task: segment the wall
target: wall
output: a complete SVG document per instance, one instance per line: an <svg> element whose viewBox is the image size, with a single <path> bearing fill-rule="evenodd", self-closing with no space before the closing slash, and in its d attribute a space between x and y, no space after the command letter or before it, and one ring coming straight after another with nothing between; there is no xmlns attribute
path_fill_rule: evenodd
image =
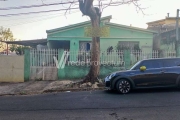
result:
<svg viewBox="0 0 180 120"><path fill-rule="evenodd" d="M109 37L101 37L101 39L100 46L101 50L107 50L108 47L112 46L115 48L117 45L119 41L139 41L140 47L141 48L146 46L150 46L152 48L145 49L143 50L148 50L146 51L152 50L153 44L153 33L148 32L134 29L122 27L116 26L106 25L110 27L110 33ZM48 33L47 38L49 43L49 47L52 48L56 48L51 45L50 47L51 42L56 40L61 41L66 40L70 40L70 50L79 50L79 42L82 41L91 41L91 38L87 37L84 36L84 27L89 26L88 24L82 26L71 28L59 31L51 32L53 33Z"/></svg>
<svg viewBox="0 0 180 120"><path fill-rule="evenodd" d="M0 55L0 82L24 82L24 56L6 56Z"/></svg>
<svg viewBox="0 0 180 120"><path fill-rule="evenodd" d="M159 48L162 50L175 50L176 36L176 30L175 29L170 31L169 31L161 33L160 35L159 33L159 39L158 39L160 42ZM179 36L180 34L180 28L179 30Z"/></svg>
<svg viewBox="0 0 180 120"><path fill-rule="evenodd" d="M140 49L142 49L142 47L147 46L151 46L151 48L149 49L145 49L148 50L152 50L153 38L153 33L145 32L136 30L129 28L127 28L112 26L110 24L109 28L110 26L110 34L109 38L103 38L101 41L101 46L104 46L100 48L102 48L106 50L109 46L113 46L115 49L115 47L118 43L120 41L138 41L140 46Z"/></svg>
<svg viewBox="0 0 180 120"><path fill-rule="evenodd" d="M146 51L152 50L152 49L153 44L152 46L153 42L152 44L153 40L152 42L153 37L152 39L148 38L141 39L139 38L140 39L136 38L137 39L133 38L135 39L131 38L127 39L125 38L121 38L117 39L119 38L116 38L112 39L114 38L111 38L107 39L101 39L100 46L101 46L101 50L107 50L107 48L111 46L115 49L119 41L138 41L139 42L140 50L141 48L142 50L143 46L148 46L152 47L147 49L149 50Z"/></svg>
<svg viewBox="0 0 180 120"><path fill-rule="evenodd" d="M60 80L67 79L83 79L85 75L87 75L89 71L90 67L86 66L65 66L65 68L63 69L59 69L58 72L58 77ZM105 66L101 66L100 69L100 73L99 78L103 79L104 77L113 72L121 70L123 70L119 67L115 67Z"/></svg>
<svg viewBox="0 0 180 120"><path fill-rule="evenodd" d="M175 44L176 43L172 42L169 44L161 44L160 49L163 50L175 50Z"/></svg>

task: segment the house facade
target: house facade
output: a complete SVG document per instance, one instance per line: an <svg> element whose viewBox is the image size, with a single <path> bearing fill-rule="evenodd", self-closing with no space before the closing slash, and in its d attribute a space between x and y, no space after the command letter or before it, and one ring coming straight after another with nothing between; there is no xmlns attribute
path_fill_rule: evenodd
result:
<svg viewBox="0 0 180 120"><path fill-rule="evenodd" d="M175 31L176 25L176 17L170 17L168 16L164 19L163 19L155 21L149 22L147 23L148 27L147 29L152 30L157 32L158 33L154 35L153 42L153 49L156 50L166 50L170 51L175 50L176 36L176 29ZM179 19L179 23L180 25L180 21ZM179 34L180 36L180 33Z"/></svg>
<svg viewBox="0 0 180 120"><path fill-rule="evenodd" d="M102 51L110 49L113 50L117 50L117 46L125 46L131 49L134 49L134 46L139 46L140 50L147 51L152 50L153 40L153 36L154 32L153 31L139 28L128 26L112 23L110 21L112 17L113 16L106 16L108 17L103 17L101 20L101 27L108 27L109 29L109 35L106 37L101 37L100 44L100 48ZM85 28L91 26L91 22L89 21L85 21L87 22L84 22L67 26L55 29L45 31L47 32L47 44L49 48L54 49L67 49L71 51L87 51L91 50L92 46L91 42L92 38L90 37L86 37L85 34Z"/></svg>

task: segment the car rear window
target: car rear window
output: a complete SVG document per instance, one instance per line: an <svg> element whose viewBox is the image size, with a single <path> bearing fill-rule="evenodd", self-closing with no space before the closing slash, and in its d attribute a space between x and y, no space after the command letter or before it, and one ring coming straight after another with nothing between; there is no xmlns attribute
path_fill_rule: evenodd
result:
<svg viewBox="0 0 180 120"><path fill-rule="evenodd" d="M164 66L165 67L171 67L176 66L180 66L180 60L178 59L172 59L170 60L163 60Z"/></svg>

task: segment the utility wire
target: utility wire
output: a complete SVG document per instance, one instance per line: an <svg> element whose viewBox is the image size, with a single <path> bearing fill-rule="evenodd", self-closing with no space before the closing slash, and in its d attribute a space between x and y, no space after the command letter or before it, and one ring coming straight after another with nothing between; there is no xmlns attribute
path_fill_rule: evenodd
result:
<svg viewBox="0 0 180 120"><path fill-rule="evenodd" d="M46 4L41 0L43 4L39 5L34 5L22 6L12 7L4 8L0 8L0 10L8 10L17 9L28 8L39 7L43 7L55 5L59 5L72 4L79 3L78 0L75 0L66 2L52 3ZM7 1L5 0L0 0L1 1ZM107 1L105 0L100 0L103 1Z"/></svg>
<svg viewBox="0 0 180 120"><path fill-rule="evenodd" d="M62 12L60 13L52 14L48 14L35 16L31 16L27 17L26 15L26 17L22 17L15 19L8 19L8 17L4 17L5 19L0 20L0 22L3 21L10 21L21 20L28 19L37 18L35 19L40 18L50 16L60 15Z"/></svg>
<svg viewBox="0 0 180 120"><path fill-rule="evenodd" d="M9 27L21 25L27 24L35 22L39 22L50 19L55 18L60 16L64 16L64 14L59 14L59 15L48 17L40 19L33 20L31 21L27 21L26 23L26 21L22 23L23 22L20 23L18 23L16 24L17 23L5 25L2 26ZM69 14L68 15L79 12L80 11L76 11L72 12Z"/></svg>
<svg viewBox="0 0 180 120"><path fill-rule="evenodd" d="M9 17L14 16L27 15L31 14L44 13L53 12L62 11L66 11L70 9L68 8L64 9L52 10L45 11L31 12L24 13L10 14L0 15L0 17ZM80 9L78 8L69 8L72 9Z"/></svg>
<svg viewBox="0 0 180 120"><path fill-rule="evenodd" d="M80 5L75 3L78 3L78 1L72 1L74 2L67 1L69 2L65 2L55 3L45 4L45 3L40 5L36 5L22 6L14 7L0 8L0 10L6 10L19 9L28 8L39 7L43 7L55 5L62 5L69 4L67 5L71 4ZM114 2L110 3L114 6L113 4L123 3L121 2L115 1L117 2ZM101 4L104 5L111 5L107 3L103 3L105 4ZM105 0L100 0L103 1L107 1ZM97 6L99 5L95 5L93 6Z"/></svg>
<svg viewBox="0 0 180 120"><path fill-rule="evenodd" d="M36 12L31 12L23 13L9 14L0 15L0 17L9 17L14 16L27 15L32 14L45 13L52 12L63 11L67 11L73 9L79 9L79 7L74 8L68 7L70 8L67 8L56 10L40 11ZM111 6L118 6L123 4L127 4L131 2L131 1L126 2L128 3L124 3L119 1L115 1L117 2L112 2L108 4L106 3L102 4L102 6L106 5ZM75 1L73 2L64 2L64 4L68 4L75 3ZM20 8L20 9L24 7L22 5L21 7L17 7L15 8ZM35 6L43 6L41 5L33 5ZM32 5L31 5L32 8L34 6ZM11 9L14 7L10 7ZM101 0L104 1L106 0ZM94 6L96 6L95 4ZM30 7L29 5L28 7Z"/></svg>
<svg viewBox="0 0 180 120"><path fill-rule="evenodd" d="M19 9L27 8L40 7L50 6L55 5L60 5L71 4L76 3L79 1L76 1L72 2L66 2L54 3L48 4L34 5L24 6L12 7L4 8L0 8L0 10L6 10Z"/></svg>

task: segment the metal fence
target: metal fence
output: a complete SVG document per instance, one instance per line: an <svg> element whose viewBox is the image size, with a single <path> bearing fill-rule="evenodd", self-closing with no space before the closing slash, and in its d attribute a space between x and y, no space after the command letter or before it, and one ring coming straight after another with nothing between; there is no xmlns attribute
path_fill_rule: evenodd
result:
<svg viewBox="0 0 180 120"><path fill-rule="evenodd" d="M162 51L154 50L152 51L131 51L131 64L133 64L140 60L146 59L161 58L172 58L176 57L176 51L173 50L169 51L164 51L166 50Z"/></svg>
<svg viewBox="0 0 180 120"><path fill-rule="evenodd" d="M82 62L87 63L91 62L91 58L92 54L90 51L75 51L65 50L63 54L65 56L59 56L58 49L44 49L40 50L32 49L30 51L30 66L42 67L43 66L50 67L54 67L56 66L56 62L54 59L55 57L58 61L58 57L59 58L64 60L65 58L66 56L66 64L69 62ZM159 51L155 50L151 51L131 50L130 53L130 58L131 64L133 64L138 61L140 60L154 58L171 58L176 57L176 52L172 50L173 51ZM124 61L124 51L120 51L114 50L112 51L100 51L100 63L115 63ZM65 57L64 58L60 58L63 57ZM97 54L99 53L94 53Z"/></svg>
<svg viewBox="0 0 180 120"><path fill-rule="evenodd" d="M31 49L30 52L30 66L31 72L30 79L34 80L37 79L41 78L44 80L56 80L57 78L58 70L57 65L63 61L63 66L65 66L65 64L78 63L78 64L84 62L82 63L87 64L91 63L91 59L92 53L89 51L73 51L65 50L61 56L59 56L60 54L58 49L43 49L39 50L35 49ZM113 66L124 68L125 67L124 56L125 58L124 51L119 51L113 50L111 51L101 51L94 54L100 54L100 61L96 61L101 63L100 64L100 65L104 65ZM132 65L138 61L140 60L152 58L171 58L176 57L176 52L174 51L137 51L134 50L130 51L130 64Z"/></svg>
<svg viewBox="0 0 180 120"><path fill-rule="evenodd" d="M30 52L30 66L34 66L38 67L47 66L45 67L52 66L50 67L54 66L55 67L56 65L53 59L54 55L58 60L58 49L43 49L39 50L35 49L31 49Z"/></svg>
<svg viewBox="0 0 180 120"><path fill-rule="evenodd" d="M159 58L159 52L155 50L153 51L146 51L135 50L131 51L131 56L130 54L131 58L131 65L135 63L140 60L154 58Z"/></svg>
<svg viewBox="0 0 180 120"><path fill-rule="evenodd" d="M68 61L75 62L80 62L84 61L86 63L91 62L91 57L92 53L89 51L64 51L69 55L68 60ZM100 51L100 62L107 62L118 61L122 61L124 56L123 51L113 51L109 52L105 51Z"/></svg>
<svg viewBox="0 0 180 120"><path fill-rule="evenodd" d="M35 80L39 79L46 80L57 80L58 73L57 69L56 64L53 58L54 57L58 58L58 50L56 49L43 49L39 50L35 49L31 49L30 52L30 80Z"/></svg>

